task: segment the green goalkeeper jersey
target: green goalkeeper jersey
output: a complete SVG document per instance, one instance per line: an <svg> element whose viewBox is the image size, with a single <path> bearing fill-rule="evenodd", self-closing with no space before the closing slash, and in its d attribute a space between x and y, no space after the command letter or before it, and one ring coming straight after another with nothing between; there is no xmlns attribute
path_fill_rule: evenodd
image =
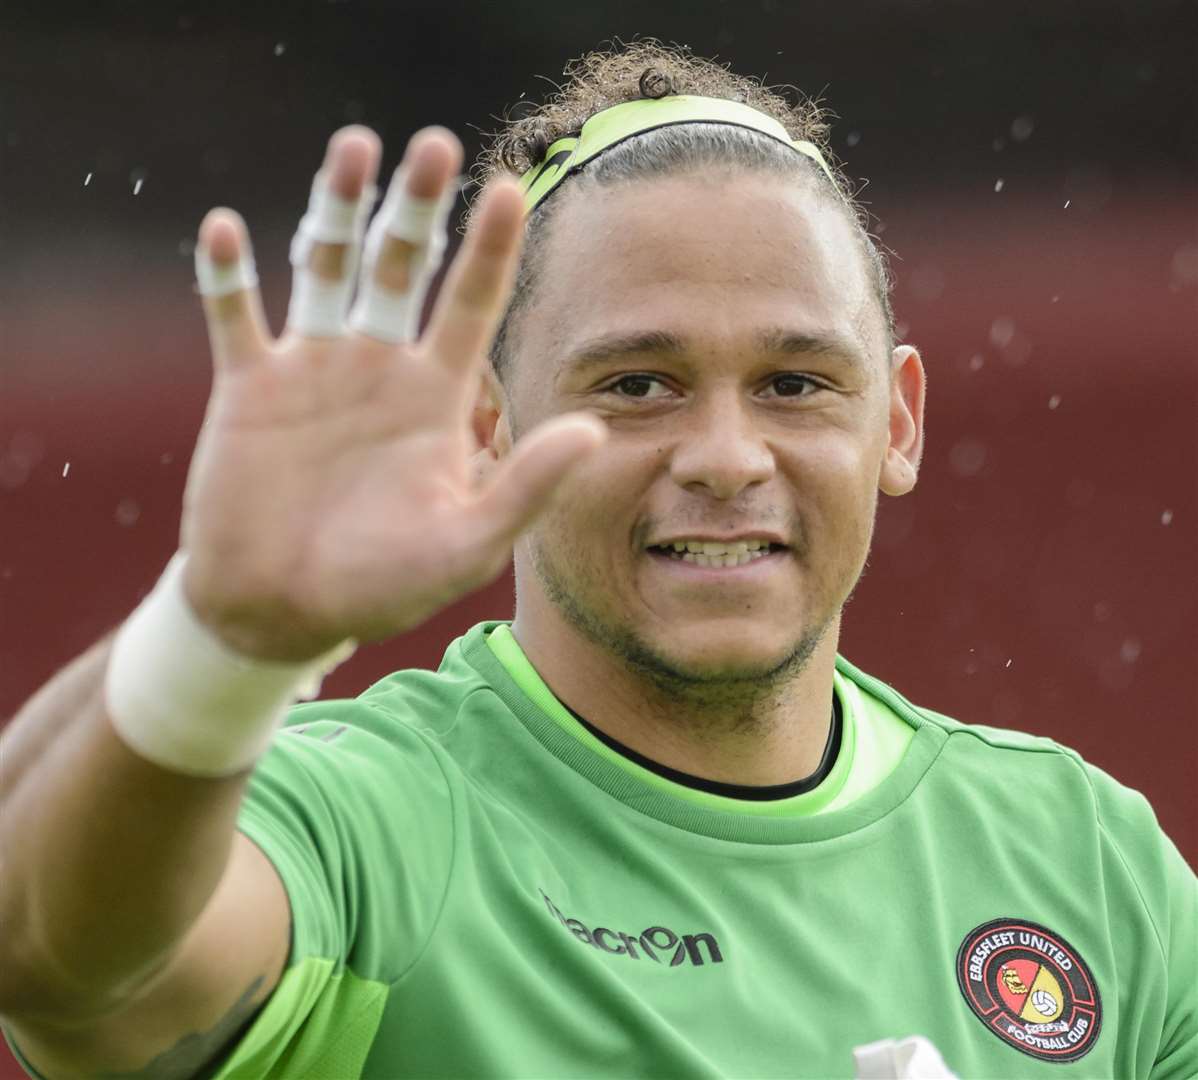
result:
<svg viewBox="0 0 1198 1080"><path fill-rule="evenodd" d="M291 959L278 988L218 1075L227 1078L574 1077L849 1077L855 1047L887 1037L926 1036L958 1077L1193 1077L1198 1075L1198 892L1194 876L1160 830L1146 801L1048 739L966 725L909 704L893 690L841 661L835 678L843 731L839 760L816 789L781 801L744 801L687 788L632 763L588 733L549 693L502 624L483 624L452 644L438 672L399 671L354 700L302 704L255 771L239 825L279 869L293 910Z"/></svg>

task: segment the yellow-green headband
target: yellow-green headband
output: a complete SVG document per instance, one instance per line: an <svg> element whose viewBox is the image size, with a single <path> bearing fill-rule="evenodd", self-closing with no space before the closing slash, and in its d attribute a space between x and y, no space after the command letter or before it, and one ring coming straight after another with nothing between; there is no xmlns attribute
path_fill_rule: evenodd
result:
<svg viewBox="0 0 1198 1080"><path fill-rule="evenodd" d="M585 121L580 132L562 137L549 146L543 159L523 174L520 181L524 191L526 215L531 213L564 179L609 148L635 135L658 128L683 123L717 123L752 129L784 143L817 163L836 188L836 180L818 147L808 141L792 139L779 121L743 103L723 99L686 95L669 95L658 99L637 99L610 107L595 114Z"/></svg>

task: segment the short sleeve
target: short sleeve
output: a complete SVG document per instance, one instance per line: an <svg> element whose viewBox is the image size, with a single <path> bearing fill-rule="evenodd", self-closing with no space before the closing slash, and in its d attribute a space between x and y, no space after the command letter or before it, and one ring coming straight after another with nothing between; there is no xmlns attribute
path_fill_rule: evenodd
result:
<svg viewBox="0 0 1198 1080"><path fill-rule="evenodd" d="M1132 879L1158 939L1167 986L1165 1006L1149 1077L1153 1080L1191 1080L1198 1075L1198 879L1159 824L1145 797L1117 783L1100 769L1087 767L1098 801L1100 821Z"/></svg>
<svg viewBox="0 0 1198 1080"><path fill-rule="evenodd" d="M420 954L435 926L447 885L453 850L452 799L444 768L432 743L400 720L363 701L313 702L296 708L253 773L239 817L238 828L263 851L281 877L291 906L291 953L281 982L219 1076L271 1076L282 1061L291 1070L302 1060L309 1069L324 1066L339 1043L353 1042L334 1058L342 1068L366 1055L390 987Z"/></svg>

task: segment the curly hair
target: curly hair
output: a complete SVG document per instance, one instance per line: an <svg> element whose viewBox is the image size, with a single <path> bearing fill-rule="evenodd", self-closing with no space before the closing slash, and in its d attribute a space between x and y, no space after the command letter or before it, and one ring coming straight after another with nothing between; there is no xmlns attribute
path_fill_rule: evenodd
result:
<svg viewBox="0 0 1198 1080"><path fill-rule="evenodd" d="M495 175L524 172L541 161L550 145L563 136L578 132L587 119L609 107L633 100L682 94L734 100L750 106L780 122L792 139L808 141L819 148L829 166L832 183L805 157L756 132L719 125L684 125L647 132L604 153L585 169L591 180L601 184L722 162L765 171L818 174L825 189L833 187L853 220L890 339L894 338L894 320L890 299L892 280L885 260L870 236L868 213L858 204L828 142L830 112L791 86L765 86L760 80L736 74L723 65L694 55L687 47L666 45L654 39L642 39L591 52L565 65L564 82L540 105L525 103L509 111L500 130L490 135L471 172L476 191ZM527 219L525 245L513 295L492 348L491 362L499 376L504 375L513 322L529 303L556 199L542 202Z"/></svg>

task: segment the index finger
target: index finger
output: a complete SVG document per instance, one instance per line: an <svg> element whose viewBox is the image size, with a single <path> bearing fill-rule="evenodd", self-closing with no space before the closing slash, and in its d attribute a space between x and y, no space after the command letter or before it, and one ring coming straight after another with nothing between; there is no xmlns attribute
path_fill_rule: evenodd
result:
<svg viewBox="0 0 1198 1080"><path fill-rule="evenodd" d="M490 183L483 195L479 211L447 275L424 338L424 346L437 361L454 370L465 371L475 364L489 347L509 297L517 266L523 227L523 196L515 180L501 179Z"/></svg>

